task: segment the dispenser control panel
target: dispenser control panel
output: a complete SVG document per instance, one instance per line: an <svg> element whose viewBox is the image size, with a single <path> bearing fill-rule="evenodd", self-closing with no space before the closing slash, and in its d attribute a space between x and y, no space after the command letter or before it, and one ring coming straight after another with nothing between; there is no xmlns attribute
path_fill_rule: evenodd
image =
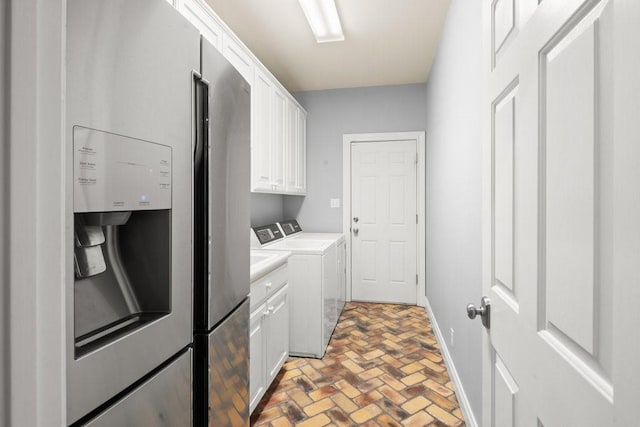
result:
<svg viewBox="0 0 640 427"><path fill-rule="evenodd" d="M83 127L75 126L73 132L74 192L74 213L89 212L125 211L171 209L172 188L172 147Z"/></svg>

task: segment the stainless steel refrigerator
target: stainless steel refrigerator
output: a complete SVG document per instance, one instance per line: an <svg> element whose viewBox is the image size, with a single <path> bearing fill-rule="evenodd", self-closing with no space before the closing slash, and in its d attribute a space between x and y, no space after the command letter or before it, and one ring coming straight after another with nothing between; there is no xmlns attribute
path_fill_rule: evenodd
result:
<svg viewBox="0 0 640 427"><path fill-rule="evenodd" d="M201 78L196 79L196 123L194 233L194 306L195 317L194 402L195 424L199 426L249 426L248 384L249 380L249 242L245 232L249 228L250 142L250 86L235 68L206 40L202 38L201 51Z"/></svg>
<svg viewBox="0 0 640 427"><path fill-rule="evenodd" d="M67 184L74 194L67 204L67 251L74 262L68 266L65 292L67 317L67 420L70 425L131 426L248 425L248 339L249 252L246 231L249 225L249 86L219 53L200 38L200 33L165 0L68 0L67 11Z"/></svg>

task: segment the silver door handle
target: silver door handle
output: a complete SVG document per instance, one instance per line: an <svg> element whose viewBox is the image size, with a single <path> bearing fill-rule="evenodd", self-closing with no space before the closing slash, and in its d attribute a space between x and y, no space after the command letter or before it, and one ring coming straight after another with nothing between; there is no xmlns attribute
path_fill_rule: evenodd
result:
<svg viewBox="0 0 640 427"><path fill-rule="evenodd" d="M468 304L466 308L468 317L471 319L475 319L477 315L480 315L483 326L488 329L490 328L490 315L491 303L489 298L485 296L481 300L481 304L480 308L476 308L473 303Z"/></svg>
<svg viewBox="0 0 640 427"><path fill-rule="evenodd" d="M353 228L353 232L355 236L356 235L357 237L359 230L358 228Z"/></svg>

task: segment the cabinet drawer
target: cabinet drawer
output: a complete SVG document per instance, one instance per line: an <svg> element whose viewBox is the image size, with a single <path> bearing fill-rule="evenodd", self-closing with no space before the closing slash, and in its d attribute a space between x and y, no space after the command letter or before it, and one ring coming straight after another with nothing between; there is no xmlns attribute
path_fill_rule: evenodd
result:
<svg viewBox="0 0 640 427"><path fill-rule="evenodd" d="M288 281L288 266L286 264L271 272L265 276L257 280L251 284L250 297L250 303L251 309L255 307L280 288L284 284Z"/></svg>

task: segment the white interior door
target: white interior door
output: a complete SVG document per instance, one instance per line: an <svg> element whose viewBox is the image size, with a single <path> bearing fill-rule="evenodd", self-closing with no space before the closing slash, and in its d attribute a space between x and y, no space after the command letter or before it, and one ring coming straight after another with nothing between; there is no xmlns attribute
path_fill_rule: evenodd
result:
<svg viewBox="0 0 640 427"><path fill-rule="evenodd" d="M624 319L615 312L633 298L638 304L638 266L630 270L623 265L632 249L638 258L639 221L638 190L640 179L637 133L623 128L621 119L632 107L638 122L638 101L620 95L618 71L635 64L637 71L638 51L622 51L619 46L626 37L640 38L637 1L619 0L484 0L484 34L488 93L483 108L485 127L484 171L484 292L491 300L491 329L485 334L483 368L483 417L485 426L587 426L638 425L630 402L639 398L639 385L629 388L629 378L638 377L638 361L616 364L630 354L638 354L637 339L620 339L623 330L638 331L638 315ZM620 168L630 153L636 156L636 168ZM621 228L620 217L635 211L635 220ZM636 14L624 28L625 38L619 38L623 22L632 11ZM631 184L636 189L632 197L628 189Z"/></svg>
<svg viewBox="0 0 640 427"><path fill-rule="evenodd" d="M416 304L417 271L416 262L417 224L416 181L416 140L404 141L365 142L351 144L351 200L352 300Z"/></svg>

